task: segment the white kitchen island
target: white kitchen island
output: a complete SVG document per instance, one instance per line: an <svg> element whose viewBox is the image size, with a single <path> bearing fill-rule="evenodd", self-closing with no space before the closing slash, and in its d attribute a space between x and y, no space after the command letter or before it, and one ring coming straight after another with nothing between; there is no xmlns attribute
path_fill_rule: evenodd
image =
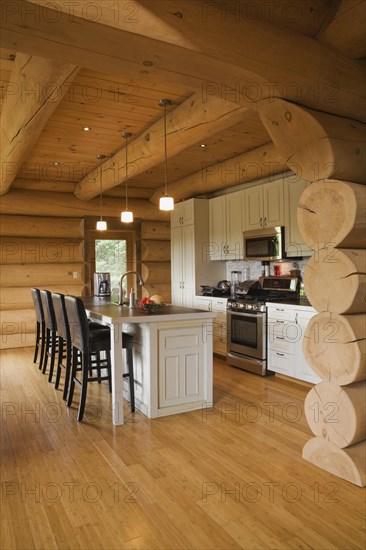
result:
<svg viewBox="0 0 366 550"><path fill-rule="evenodd" d="M119 306L102 298L82 298L89 316L111 326L112 385L112 424L119 425L124 423L123 404L123 396L129 398L128 383L122 376L124 369L122 347L122 330L134 330L134 371L136 408L148 417L153 418L195 410L212 405L212 391L213 381L212 364L213 360L212 339L212 321L216 313L175 306L167 306L159 313L146 313L136 308L130 309L125 306Z"/></svg>

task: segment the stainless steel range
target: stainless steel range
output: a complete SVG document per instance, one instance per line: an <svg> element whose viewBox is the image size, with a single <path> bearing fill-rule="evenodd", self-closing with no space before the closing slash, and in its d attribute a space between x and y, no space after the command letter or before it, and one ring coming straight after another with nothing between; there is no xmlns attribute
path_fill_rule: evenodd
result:
<svg viewBox="0 0 366 550"><path fill-rule="evenodd" d="M227 341L228 347L227 364L255 373L264 377L274 373L267 370L267 313L266 302L292 301L298 298L298 279L289 277L263 277L262 284L254 281L246 282L243 295L238 293L236 297L228 300L227 307Z"/></svg>

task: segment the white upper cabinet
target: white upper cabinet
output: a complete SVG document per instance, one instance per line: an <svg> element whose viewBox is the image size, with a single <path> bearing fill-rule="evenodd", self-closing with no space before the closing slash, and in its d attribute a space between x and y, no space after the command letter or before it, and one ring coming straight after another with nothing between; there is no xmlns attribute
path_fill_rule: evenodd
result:
<svg viewBox="0 0 366 550"><path fill-rule="evenodd" d="M305 244L299 229L297 218L297 208L302 194L305 189L310 183L297 176L292 176L284 178L284 194L285 216L285 245L287 257L311 256L313 251Z"/></svg>
<svg viewBox="0 0 366 550"><path fill-rule="evenodd" d="M179 226L192 225L194 222L194 200L189 200L176 204L174 209L171 214L171 229Z"/></svg>
<svg viewBox="0 0 366 550"><path fill-rule="evenodd" d="M252 230L270 227L280 226L284 225L284 209L283 186L283 178L250 188L245 191L245 230Z"/></svg>
<svg viewBox="0 0 366 550"><path fill-rule="evenodd" d="M244 217L245 213L245 193L243 190L233 193L215 198L210 200L210 210L209 214L210 230L210 260L239 260L243 258L242 248L243 244Z"/></svg>

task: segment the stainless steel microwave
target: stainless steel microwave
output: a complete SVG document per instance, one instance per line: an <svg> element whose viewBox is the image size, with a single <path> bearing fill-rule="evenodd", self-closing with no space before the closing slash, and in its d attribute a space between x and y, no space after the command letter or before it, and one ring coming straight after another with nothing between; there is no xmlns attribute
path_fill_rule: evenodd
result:
<svg viewBox="0 0 366 550"><path fill-rule="evenodd" d="M274 227L248 231L243 233L244 241L243 245L244 259L247 260L253 260L264 261L279 260L284 257L284 228L279 226L278 227Z"/></svg>

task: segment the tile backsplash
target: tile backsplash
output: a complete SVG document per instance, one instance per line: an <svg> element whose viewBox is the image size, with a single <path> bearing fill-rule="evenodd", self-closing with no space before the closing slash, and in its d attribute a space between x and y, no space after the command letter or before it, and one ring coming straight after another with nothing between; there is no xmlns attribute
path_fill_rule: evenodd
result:
<svg viewBox="0 0 366 550"><path fill-rule="evenodd" d="M230 281L231 279L231 271L242 271L242 280L248 279L257 280L262 274L262 269L261 262L257 261L243 261L226 261L226 279ZM281 265L281 275L288 275L290 270L300 269L302 277L303 277L304 270L308 260L307 258L302 260L292 259L270 262L270 275L274 275L273 265Z"/></svg>

